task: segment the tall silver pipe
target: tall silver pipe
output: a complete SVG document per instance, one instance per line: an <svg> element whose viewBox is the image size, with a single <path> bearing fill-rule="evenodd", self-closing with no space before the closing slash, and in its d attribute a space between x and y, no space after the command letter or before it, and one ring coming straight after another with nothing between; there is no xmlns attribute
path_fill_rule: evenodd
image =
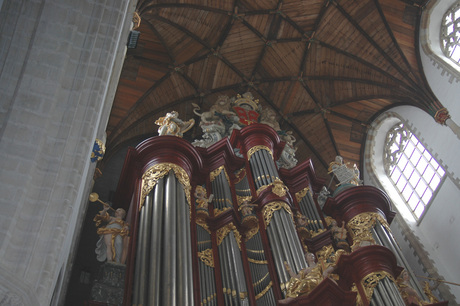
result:
<svg viewBox="0 0 460 306"><path fill-rule="evenodd" d="M257 159L261 168L259 170L261 171L261 175L265 178L266 184L270 184L272 181L272 179L270 177L270 172L269 168L266 163L263 156L261 151L263 151L264 150L260 150L254 153L254 157Z"/></svg>
<svg viewBox="0 0 460 306"><path fill-rule="evenodd" d="M177 199L176 194L176 180L173 171L170 171L167 178L166 187L166 195L164 221L163 240L166 243L162 244L163 250L163 258L162 283L163 291L162 295L163 301L163 305L168 305L173 306L177 305L176 302L177 290L175 280L175 276L177 272L177 264L176 260L177 256L177 251L175 243L167 243L176 241L177 237L176 228L176 203Z"/></svg>
<svg viewBox="0 0 460 306"><path fill-rule="evenodd" d="M412 287L416 290L420 297L426 300L427 298L422 288L410 266L403 254L399 246L396 242L392 236L381 223L378 219L376 223L375 229L377 233L382 240L383 241L383 245L392 250L396 257L398 265L403 266L410 276L410 283Z"/></svg>
<svg viewBox="0 0 460 306"><path fill-rule="evenodd" d="M235 274L237 282L237 297L241 300L239 295L241 293L245 294L245 298L243 299L243 305L247 303L244 302L246 300L247 302L247 288L245 278L244 270L242 262L241 254L235 236L233 232L229 233L230 238L229 242L231 249L231 253L235 268Z"/></svg>
<svg viewBox="0 0 460 306"><path fill-rule="evenodd" d="M385 287L393 302L393 305L400 305L404 306L406 304L405 303L401 296L399 291L396 287L396 285L394 282L387 278L386 278L382 280Z"/></svg>
<svg viewBox="0 0 460 306"><path fill-rule="evenodd" d="M279 278L281 283L286 283L289 278L288 277L287 272L285 269L283 261L284 261L284 257L281 252L280 250L280 246L278 240L277 235L271 224L267 227L267 232L272 250L274 262L278 273Z"/></svg>
<svg viewBox="0 0 460 306"><path fill-rule="evenodd" d="M188 273L188 266L187 268L189 254L188 253L188 246L187 241L191 239L187 235L187 225L190 221L185 218L186 210L185 196L181 184L176 184L176 194L177 198L176 205L176 228L177 238L176 242L177 256L177 274L176 279L177 293L176 297L178 305L189 305L188 296L192 293L189 292L188 281L190 281Z"/></svg>
<svg viewBox="0 0 460 306"><path fill-rule="evenodd" d="M148 195L145 200L145 203L141 210L139 218L139 226L137 242L136 255L135 271L134 276L133 295L132 302L135 306L144 302L141 302L140 295L141 275L142 269L142 254L143 247L144 233L143 229L146 227L145 220L145 210L146 212L145 206L149 199Z"/></svg>
<svg viewBox="0 0 460 306"><path fill-rule="evenodd" d="M277 232L279 239L281 250L288 262L297 272L300 268L300 262L294 257L289 244L290 242L286 234L280 214L282 213L281 210L278 210L273 213L273 218L269 226L274 226L274 228Z"/></svg>
<svg viewBox="0 0 460 306"><path fill-rule="evenodd" d="M139 254L140 258L141 267L140 276L139 293L140 303L144 303L147 296L148 289L147 282L149 276L150 266L149 258L150 256L150 249L149 245L151 237L150 234L150 229L152 221L153 198L151 192L146 198L142 210L144 211L143 216L143 226L141 230L142 232L142 240L140 240L141 247L142 249Z"/></svg>
<svg viewBox="0 0 460 306"><path fill-rule="evenodd" d="M276 167L271 155L265 150L261 150L259 151L263 161L265 162L268 173L270 177L270 182L272 182L279 176L277 172Z"/></svg>
<svg viewBox="0 0 460 306"><path fill-rule="evenodd" d="M258 180L260 176L260 181L262 185L268 185L268 181L266 179L264 171L263 173L263 168L262 164L260 160L256 154L254 154L251 159L251 160L254 159L257 169L258 176Z"/></svg>
<svg viewBox="0 0 460 306"><path fill-rule="evenodd" d="M162 271L161 256L161 247L151 247L154 246L161 246L163 242L162 241L163 216L165 197L164 191L165 185L165 178L161 178L157 183L153 198L152 208L151 221L148 225L151 226L150 231L150 244L149 248L152 248L149 260L150 261L148 295L148 300L150 305L161 305L160 296L161 298L161 275Z"/></svg>
<svg viewBox="0 0 460 306"><path fill-rule="evenodd" d="M280 224L277 225L283 230L284 228L284 235L286 236L289 247L290 252L294 261L296 270L300 270L306 266L301 263L301 258L304 258L303 253L300 246L297 234L295 234L295 230L293 226L292 219L290 221L287 212L283 210L279 210Z"/></svg>
<svg viewBox="0 0 460 306"><path fill-rule="evenodd" d="M227 262L224 250L223 243L221 243L218 247L218 251L219 255L221 272L222 280L222 284L224 292L224 295L225 305L230 305L232 304L231 299L227 293L227 291L230 287L230 283L227 266Z"/></svg>
<svg viewBox="0 0 460 306"><path fill-rule="evenodd" d="M187 292L188 292L187 297L188 305L194 305L194 290L192 262L192 243L191 238L190 207L187 202L185 193L181 184L182 195L183 200L184 198L184 206L185 218L184 223L186 240L185 238L186 246L186 253L187 251L186 257L187 261L186 263L187 275L187 279L186 283L188 287Z"/></svg>

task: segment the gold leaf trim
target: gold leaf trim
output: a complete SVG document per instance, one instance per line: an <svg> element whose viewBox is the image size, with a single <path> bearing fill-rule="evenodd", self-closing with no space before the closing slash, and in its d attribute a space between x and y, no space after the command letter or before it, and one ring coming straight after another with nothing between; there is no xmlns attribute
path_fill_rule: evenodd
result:
<svg viewBox="0 0 460 306"><path fill-rule="evenodd" d="M284 208L285 211L289 213L294 224L294 220L292 211L288 204L284 202L278 201L275 202L273 202L269 203L263 207L263 212L265 227L267 228L270 223L273 216L274 212L283 208Z"/></svg>
<svg viewBox="0 0 460 306"><path fill-rule="evenodd" d="M269 291L273 284L272 285L272 281L270 281L268 285L258 294L256 295L255 299L257 300L261 298L263 296Z"/></svg>
<svg viewBox="0 0 460 306"><path fill-rule="evenodd" d="M273 154L270 149L266 146L260 145L258 145L253 147L248 151L247 155L248 160L250 160L253 154L260 150L267 150L272 157L273 160Z"/></svg>
<svg viewBox="0 0 460 306"><path fill-rule="evenodd" d="M310 188L308 187L305 188L295 194L297 202L300 203L300 202L306 195L309 192Z"/></svg>
<svg viewBox="0 0 460 306"><path fill-rule="evenodd" d="M378 272L373 272L364 277L361 281L361 284L365 292L367 300L370 302L375 288L381 280L387 277L392 281L395 282L394 278L387 272L385 271L376 271Z"/></svg>
<svg viewBox="0 0 460 306"><path fill-rule="evenodd" d="M175 164L171 163L161 163L155 165L151 167L143 174L142 179L142 187L141 200L139 209L141 209L144 203L146 197L150 192L156 185L159 179L163 178L166 175L172 170L173 170L176 177L182 185L184 189L189 207L191 206L191 189L190 180L185 170L181 167Z"/></svg>
<svg viewBox="0 0 460 306"><path fill-rule="evenodd" d="M223 227L218 229L216 233L217 239L217 245L220 245L226 236L232 231L234 232L235 238L237 242L239 248L241 249L241 235L234 224L233 223L229 223Z"/></svg>
<svg viewBox="0 0 460 306"><path fill-rule="evenodd" d="M224 166L220 166L220 167L214 170L210 173L210 181L213 182L216 178L222 171L222 169L227 180L228 184L230 184L230 180L228 175L226 171Z"/></svg>
<svg viewBox="0 0 460 306"><path fill-rule="evenodd" d="M214 268L214 263L212 249L206 249L198 253L198 258L206 265L210 267Z"/></svg>

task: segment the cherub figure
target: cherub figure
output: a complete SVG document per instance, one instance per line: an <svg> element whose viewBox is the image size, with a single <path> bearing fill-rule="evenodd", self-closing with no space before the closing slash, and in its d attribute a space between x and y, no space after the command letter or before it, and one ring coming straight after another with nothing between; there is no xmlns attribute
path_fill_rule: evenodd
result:
<svg viewBox="0 0 460 306"><path fill-rule="evenodd" d="M183 134L192 128L195 122L193 118L186 122L185 122L178 118L178 113L175 111L171 111L173 112L167 113L165 117L162 117L155 121L155 124L159 125L158 132L159 136L170 135L179 137L183 137Z"/></svg>
<svg viewBox="0 0 460 306"><path fill-rule="evenodd" d="M240 210L243 217L243 218L249 215L252 215L253 213L253 208L258 206L255 204L248 203L250 202L246 200L240 206L239 210Z"/></svg>
<svg viewBox="0 0 460 306"><path fill-rule="evenodd" d="M107 262L115 262L123 264L126 262L128 246L129 224L122 220L126 214L125 210L121 208L115 210L114 216L110 216L107 211L111 207L108 205L104 205L104 209L95 216L94 220L98 228L97 232L100 236L100 238L96 245L96 252L98 261L104 262L107 258ZM106 226L99 227L102 223L106 223Z"/></svg>

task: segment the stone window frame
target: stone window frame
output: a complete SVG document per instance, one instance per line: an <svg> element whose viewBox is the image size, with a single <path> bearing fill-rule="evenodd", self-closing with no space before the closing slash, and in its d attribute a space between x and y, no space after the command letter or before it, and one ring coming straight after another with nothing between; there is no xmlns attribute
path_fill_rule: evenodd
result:
<svg viewBox="0 0 460 306"><path fill-rule="evenodd" d="M447 74L450 78L449 82L460 82L460 65L458 65L448 57L444 53L441 47L441 32L442 18L447 11L458 3L460 2L459 0L430 0L423 9L420 24L420 36L419 34L421 48L428 57L434 66L442 70L442 75Z"/></svg>
<svg viewBox="0 0 460 306"><path fill-rule="evenodd" d="M444 55L457 65L460 65L460 1L457 1L445 12L442 18L440 33L440 37L441 49Z"/></svg>
<svg viewBox="0 0 460 306"><path fill-rule="evenodd" d="M383 166L385 170L385 174L418 224L422 219L446 178L446 171L426 147L412 131L401 120L392 126L386 133L385 142L383 149Z"/></svg>

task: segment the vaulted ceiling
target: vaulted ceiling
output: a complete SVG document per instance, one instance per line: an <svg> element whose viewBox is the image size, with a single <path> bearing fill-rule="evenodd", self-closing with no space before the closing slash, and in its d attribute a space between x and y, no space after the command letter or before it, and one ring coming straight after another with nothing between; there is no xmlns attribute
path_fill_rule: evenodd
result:
<svg viewBox="0 0 460 306"><path fill-rule="evenodd" d="M157 134L155 120L172 110L178 111L181 119L197 118L192 111L192 102L200 105L202 110L208 110L220 95L234 96L250 91L263 106L276 111L282 129L294 132L298 149L296 155L299 162L311 158L319 176L326 177L328 164L339 154L348 162L362 165L364 137L371 122L380 112L397 105L408 104L418 106L432 115L441 107L426 84L418 58L418 21L426 0L236 0L230 1L204 0L163 1L139 0L137 11L141 17L140 38L136 48L128 50L107 129L107 155L116 150L130 140L140 140ZM201 130L197 125L184 136L189 139L201 138Z"/></svg>

